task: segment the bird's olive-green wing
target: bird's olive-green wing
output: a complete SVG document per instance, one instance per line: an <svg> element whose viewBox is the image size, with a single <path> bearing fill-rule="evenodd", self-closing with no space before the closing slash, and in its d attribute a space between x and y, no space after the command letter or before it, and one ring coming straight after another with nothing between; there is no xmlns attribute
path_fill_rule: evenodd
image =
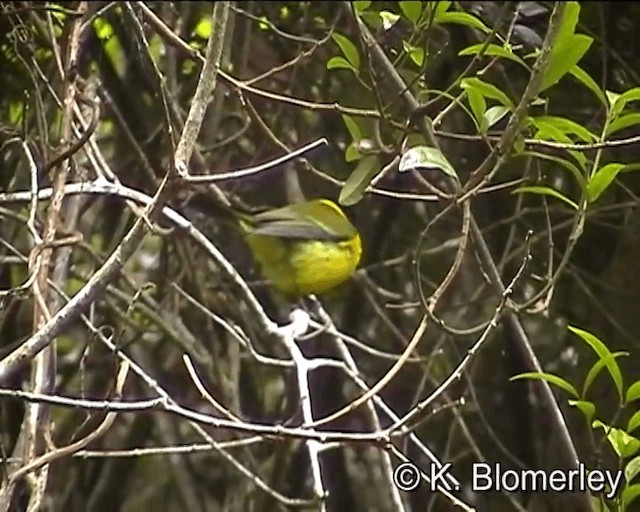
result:
<svg viewBox="0 0 640 512"><path fill-rule="evenodd" d="M308 239L332 241L348 240L357 234L356 230L336 204L326 200L315 200L309 202L290 205L258 214L253 216L250 229L253 234L299 239Z"/></svg>

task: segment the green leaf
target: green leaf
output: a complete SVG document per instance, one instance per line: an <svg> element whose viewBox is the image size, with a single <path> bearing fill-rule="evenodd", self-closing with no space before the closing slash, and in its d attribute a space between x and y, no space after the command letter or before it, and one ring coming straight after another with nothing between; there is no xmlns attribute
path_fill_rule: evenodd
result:
<svg viewBox="0 0 640 512"><path fill-rule="evenodd" d="M575 32L581 8L579 2L567 2L565 9L556 38L553 44L556 45L562 45L567 43L571 38Z"/></svg>
<svg viewBox="0 0 640 512"><path fill-rule="evenodd" d="M585 397L594 380L598 376L601 371L611 360L621 356L626 356L630 354L627 352L616 352L598 360L591 368L588 373L585 379L583 386L582 396Z"/></svg>
<svg viewBox="0 0 640 512"><path fill-rule="evenodd" d="M627 431L630 433L640 426L640 411L636 411L629 420L627 426Z"/></svg>
<svg viewBox="0 0 640 512"><path fill-rule="evenodd" d="M590 346L598 356L600 359L604 359L611 355L611 353L604 343L594 335L588 332L573 326L567 326L570 331L578 336ZM620 399L622 399L623 378L615 358L612 358L607 360L606 366L618 392Z"/></svg>
<svg viewBox="0 0 640 512"><path fill-rule="evenodd" d="M640 449L640 441L623 430L607 425L596 419L593 423L593 428L602 428L609 442L618 456L625 458L635 455Z"/></svg>
<svg viewBox="0 0 640 512"><path fill-rule="evenodd" d="M609 104L605 95L602 90L589 74L577 65L570 70L570 74L584 85L593 92L600 101L606 108Z"/></svg>
<svg viewBox="0 0 640 512"><path fill-rule="evenodd" d="M495 44L488 44L485 49L485 46L482 42L468 47L462 50L458 54L458 56L463 56L476 55L484 48L484 55L492 57L502 57L517 63L523 66L527 69L530 67L521 58L514 54L510 47L509 48Z"/></svg>
<svg viewBox="0 0 640 512"><path fill-rule="evenodd" d="M418 67L422 67L424 60L424 56L425 56L423 48L413 46L405 41L403 40L402 44L405 51L411 59Z"/></svg>
<svg viewBox="0 0 640 512"><path fill-rule="evenodd" d="M346 59L340 56L335 56L328 60L327 65L326 64L327 69L349 69L355 72L357 71Z"/></svg>
<svg viewBox="0 0 640 512"><path fill-rule="evenodd" d="M359 70L360 66L360 57L357 49L355 45L346 37L336 32L334 32L331 37L334 41L339 47L347 60L355 70Z"/></svg>
<svg viewBox="0 0 640 512"><path fill-rule="evenodd" d="M434 21L439 24L450 23L465 25L466 26L477 29L485 33L490 33L491 31L481 20L470 14L462 12L446 12L434 15Z"/></svg>
<svg viewBox="0 0 640 512"><path fill-rule="evenodd" d="M347 148L345 152L345 162L351 162L356 161L362 158L362 154L359 152L357 142L352 142Z"/></svg>
<svg viewBox="0 0 640 512"><path fill-rule="evenodd" d="M543 380L548 382L562 389L577 399L579 396L577 391L573 385L561 377L547 372L526 372L517 375L510 378L511 381L526 379Z"/></svg>
<svg viewBox="0 0 640 512"><path fill-rule="evenodd" d="M575 178L577 183L580 185L582 192L586 192L586 184L585 179L580 169L571 162L563 158L544 153L537 152L525 151L517 156L530 156L535 158L539 158L544 160L548 160L566 168L572 173Z"/></svg>
<svg viewBox="0 0 640 512"><path fill-rule="evenodd" d="M366 155L358 163L356 167L347 180L341 191L339 198L339 203L346 206L350 206L360 201L366 189L369 185L372 179L380 172L381 168L380 162L378 156L374 155Z"/></svg>
<svg viewBox="0 0 640 512"><path fill-rule="evenodd" d="M630 460L626 465L624 470L626 482L631 482L640 472L640 455Z"/></svg>
<svg viewBox="0 0 640 512"><path fill-rule="evenodd" d="M484 116L487 122L487 128L489 128L500 121L500 120L511 111L506 106L498 105L495 106L491 107L485 111Z"/></svg>
<svg viewBox="0 0 640 512"><path fill-rule="evenodd" d="M586 419L587 423L591 424L591 422L596 411L596 408L593 402L580 400L568 400L569 405L578 408L582 412Z"/></svg>
<svg viewBox="0 0 640 512"><path fill-rule="evenodd" d="M600 168L588 181L587 186L587 196L590 202L595 202L600 196L609 186L613 181L619 172L625 167L624 164L618 163L609 163Z"/></svg>
<svg viewBox="0 0 640 512"><path fill-rule="evenodd" d="M621 94L618 99L618 103L621 103L623 106L623 108L626 107L627 103L632 101L636 101L640 100L640 88L636 87L629 90Z"/></svg>
<svg viewBox="0 0 640 512"><path fill-rule="evenodd" d="M406 18L415 26L419 19L422 12L422 1L399 1L399 6Z"/></svg>
<svg viewBox="0 0 640 512"><path fill-rule="evenodd" d="M486 133L488 126L484 115L487 109L486 102L483 95L478 90L470 87L466 92L467 98L476 122L477 122L480 133Z"/></svg>
<svg viewBox="0 0 640 512"><path fill-rule="evenodd" d="M446 174L455 178L456 174L454 168L448 161L441 151L436 148L424 146L416 146L408 150L403 154L399 163L399 172L404 172L417 169L438 169L442 171Z"/></svg>
<svg viewBox="0 0 640 512"><path fill-rule="evenodd" d="M559 199L567 204L573 208L577 210L579 209L578 205L572 200L567 197L558 191L547 186L524 186L516 189L511 193L531 193L543 195L548 195Z"/></svg>
<svg viewBox="0 0 640 512"><path fill-rule="evenodd" d="M471 78L466 78L461 81L460 86L463 90L475 89L487 98L494 99L498 101L505 106L512 110L514 109L514 104L505 93L492 84L485 82L478 78L473 77Z"/></svg>
<svg viewBox="0 0 640 512"><path fill-rule="evenodd" d="M627 404L635 400L640 399L640 380L633 383L627 390L625 397L625 403Z"/></svg>
<svg viewBox="0 0 640 512"><path fill-rule="evenodd" d="M548 65L543 75L538 93L539 93L554 85L577 64L588 50L594 39L583 34L574 35L565 43L554 48L551 53Z"/></svg>
<svg viewBox="0 0 640 512"><path fill-rule="evenodd" d="M391 29L400 18L400 16L394 13L387 11L380 11L380 15L382 19L383 30L387 30Z"/></svg>
<svg viewBox="0 0 640 512"><path fill-rule="evenodd" d="M624 129L634 125L640 124L640 113L629 113L631 114L622 115L613 120L608 126L606 131L606 135L610 135L616 132Z"/></svg>
<svg viewBox="0 0 640 512"><path fill-rule="evenodd" d="M358 124L352 117L346 115L342 115L343 122L344 122L347 129L353 141L357 143L362 139L362 134Z"/></svg>
<svg viewBox="0 0 640 512"><path fill-rule="evenodd" d="M533 123L538 127L545 125L553 126L565 134L570 134L575 135L584 142L591 143L596 141L597 137L586 128L583 126L567 118L556 116L540 116L532 118Z"/></svg>
<svg viewBox="0 0 640 512"><path fill-rule="evenodd" d="M449 8L452 3L451 1L437 1L435 3L434 18L437 18L446 12Z"/></svg>
<svg viewBox="0 0 640 512"><path fill-rule="evenodd" d="M640 494L640 484L634 484L632 485L626 486L622 493L622 498L624 510L630 510L629 506Z"/></svg>
<svg viewBox="0 0 640 512"><path fill-rule="evenodd" d="M359 14L363 12L369 8L372 2L370 1L365 1L361 0L359 1L353 1L352 4L355 10L355 12Z"/></svg>

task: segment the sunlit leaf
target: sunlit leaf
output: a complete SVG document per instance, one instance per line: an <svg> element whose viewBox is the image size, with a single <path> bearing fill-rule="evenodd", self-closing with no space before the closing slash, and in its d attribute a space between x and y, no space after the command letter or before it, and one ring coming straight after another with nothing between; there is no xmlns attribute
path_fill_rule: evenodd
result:
<svg viewBox="0 0 640 512"><path fill-rule="evenodd" d="M588 181L587 186L587 196L590 202L596 201L600 196L609 186L614 180L618 173L625 167L624 164L618 163L609 163L600 168Z"/></svg>
<svg viewBox="0 0 640 512"><path fill-rule="evenodd" d="M640 472L640 455L628 461L626 465L624 470L625 476L626 481L629 482L635 478Z"/></svg>
<svg viewBox="0 0 640 512"><path fill-rule="evenodd" d="M608 359L611 354L606 345L593 334L573 326L567 326L570 331L578 336L590 346L598 356L601 359L607 359L606 366L618 392L619 396L622 400L623 378L620 369L615 358Z"/></svg>
<svg viewBox="0 0 640 512"><path fill-rule="evenodd" d="M484 47L484 55L492 57L502 57L517 63L529 69L529 66L519 57L513 53L511 49L495 44L488 44L485 49L485 46L482 42L468 47L462 50L457 54L461 56L477 55Z"/></svg>
<svg viewBox="0 0 640 512"><path fill-rule="evenodd" d="M355 72L356 71L352 65L344 58L340 56L334 56L328 60L326 66L328 70L335 69L349 69Z"/></svg>
<svg viewBox="0 0 640 512"><path fill-rule="evenodd" d="M616 352L600 359L592 366L584 380L582 394L583 397L586 396L593 382L597 377L604 367L608 365L610 361L616 358L623 356L627 356L630 354L627 352Z"/></svg>
<svg viewBox="0 0 640 512"><path fill-rule="evenodd" d="M524 186L516 189L511 193L529 193L552 196L564 202L573 208L577 210L579 209L578 205L572 200L553 188L546 186Z"/></svg>
<svg viewBox="0 0 640 512"><path fill-rule="evenodd" d="M422 67L424 60L424 51L422 48L413 46L405 41L402 42L405 51L411 59L418 67Z"/></svg>
<svg viewBox="0 0 640 512"><path fill-rule="evenodd" d="M459 12L446 12L434 15L434 21L441 24L448 23L460 24L477 29L485 33L490 33L491 31L482 21L469 13Z"/></svg>
<svg viewBox="0 0 640 512"><path fill-rule="evenodd" d="M387 30L391 29L400 18L400 16L394 13L387 11L380 11L380 15L382 19L383 23L383 30Z"/></svg>
<svg viewBox="0 0 640 512"><path fill-rule="evenodd" d="M640 448L640 441L623 430L606 424L596 419L593 423L593 428L602 428L604 431L608 441L616 453L623 458L627 458L636 454Z"/></svg>
<svg viewBox="0 0 640 512"><path fill-rule="evenodd" d="M627 390L625 397L625 403L629 403L636 400L640 400L640 380L633 383Z"/></svg>
<svg viewBox="0 0 640 512"><path fill-rule="evenodd" d="M627 427L627 431L630 433L640 426L640 411L636 411L631 417L628 422Z"/></svg>
<svg viewBox="0 0 640 512"><path fill-rule="evenodd" d="M612 121L607 128L606 133L608 136L616 132L638 124L640 124L640 113L631 113L629 114L621 115Z"/></svg>
<svg viewBox="0 0 640 512"><path fill-rule="evenodd" d="M578 20L581 8L580 3L571 1L566 3L563 15L554 44L557 45L565 45L571 38L574 35Z"/></svg>
<svg viewBox="0 0 640 512"><path fill-rule="evenodd" d="M467 90L471 88L477 90L487 98L494 99L498 101L508 108L513 109L514 107L513 103L506 94L494 85L475 77L466 78L461 81L460 86L462 89Z"/></svg>
<svg viewBox="0 0 640 512"><path fill-rule="evenodd" d="M500 121L502 118L510 112L510 110L508 107L501 105L497 105L489 108L485 111L484 116L487 122L487 128L489 128Z"/></svg>
<svg viewBox="0 0 640 512"><path fill-rule="evenodd" d="M549 63L543 75L538 93L539 93L554 85L564 76L579 62L590 47L594 38L581 34L574 34L564 43L555 47L551 52Z"/></svg>
<svg viewBox="0 0 640 512"><path fill-rule="evenodd" d="M416 146L406 151L402 156L399 165L399 172L405 172L410 170L429 169L436 169L440 170L453 177L457 177L453 167L442 153L441 151L436 148L424 146Z"/></svg>
<svg viewBox="0 0 640 512"><path fill-rule="evenodd" d="M399 1L399 6L401 10L407 19L414 25L416 24L419 19L422 12L422 1Z"/></svg>
<svg viewBox="0 0 640 512"><path fill-rule="evenodd" d="M351 116L346 115L342 115L343 122L344 122L347 129L351 137L354 142L358 142L362 139L362 134L358 124Z"/></svg>
<svg viewBox="0 0 640 512"><path fill-rule="evenodd" d="M578 408L582 412L585 417L587 422L590 424L596 411L596 408L593 402L580 400L568 400L569 405Z"/></svg>
<svg viewBox="0 0 640 512"><path fill-rule="evenodd" d="M578 393L574 386L562 377L546 372L527 372L516 375L510 378L510 381L521 380L525 379L542 380L554 385L562 389L574 397L579 398Z"/></svg>
<svg viewBox="0 0 640 512"><path fill-rule="evenodd" d="M583 141L588 143L592 143L596 141L597 137L582 125L564 117L554 116L538 116L531 119L536 126L540 126L543 123L555 127L565 134L570 134L575 135Z"/></svg>
<svg viewBox="0 0 640 512"><path fill-rule="evenodd" d="M369 8L372 2L370 1L353 1L352 3L356 12L358 13L362 13L363 12Z"/></svg>
<svg viewBox="0 0 640 512"><path fill-rule="evenodd" d="M622 493L622 498L624 510L630 510L629 506L640 494L640 484L633 484L625 487Z"/></svg>
<svg viewBox="0 0 640 512"><path fill-rule="evenodd" d="M561 157L545 153L525 151L521 155L526 157L529 156L553 162L569 170L575 178L577 183L580 185L582 191L586 193L586 182L584 176L578 167L577 167L571 162Z"/></svg>
<svg viewBox="0 0 640 512"><path fill-rule="evenodd" d="M352 69L359 70L360 66L360 58L359 53L355 45L346 37L336 32L334 32L331 37L341 50L346 59L351 65Z"/></svg>

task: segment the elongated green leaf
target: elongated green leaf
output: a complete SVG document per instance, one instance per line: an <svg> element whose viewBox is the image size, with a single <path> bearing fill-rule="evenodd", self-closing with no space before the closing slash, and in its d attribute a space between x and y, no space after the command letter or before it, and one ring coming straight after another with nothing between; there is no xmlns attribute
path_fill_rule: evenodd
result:
<svg viewBox="0 0 640 512"><path fill-rule="evenodd" d="M630 354L627 352L616 352L598 360L591 368L588 373L586 377L583 385L582 396L586 397L587 393L593 382L605 366L607 366L610 362L618 357L624 356L628 356Z"/></svg>
<svg viewBox="0 0 640 512"><path fill-rule="evenodd" d="M357 143L362 139L362 135L359 126L355 120L351 117L347 115L342 115L343 122L344 122L347 129L353 141Z"/></svg>
<svg viewBox="0 0 640 512"><path fill-rule="evenodd" d="M593 428L602 428L604 431L608 441L618 455L623 458L627 458L636 454L640 448L640 441L623 430L606 424L596 419L593 423Z"/></svg>
<svg viewBox="0 0 640 512"><path fill-rule="evenodd" d="M567 197L558 191L550 187L546 186L525 186L517 188L511 193L531 193L543 195L548 195L559 199L567 204L573 208L577 210L579 209L578 205L572 200Z"/></svg>
<svg viewBox="0 0 640 512"><path fill-rule="evenodd" d="M607 108L609 104L605 95L602 90L589 74L577 65L570 69L570 74L593 92L600 101Z"/></svg>
<svg viewBox="0 0 640 512"><path fill-rule="evenodd" d="M626 465L624 470L625 476L626 481L629 482L635 478L640 472L640 455L628 461Z"/></svg>
<svg viewBox="0 0 640 512"><path fill-rule="evenodd" d="M631 113L629 114L621 115L612 121L607 128L606 133L607 135L611 135L616 132L638 124L640 124L640 113Z"/></svg>
<svg viewBox="0 0 640 512"><path fill-rule="evenodd" d="M457 177L453 167L439 149L426 146L416 146L408 150L403 154L399 163L399 172L404 172L412 170L427 169L438 169L453 177Z"/></svg>
<svg viewBox="0 0 640 512"><path fill-rule="evenodd" d="M622 498L624 510L631 510L629 506L640 494L640 484L633 484L625 487L622 493Z"/></svg>
<svg viewBox="0 0 640 512"><path fill-rule="evenodd" d="M542 77L539 93L554 85L564 76L580 61L591 45L593 41L591 37L581 34L574 34L568 41L552 50L549 63Z"/></svg>
<svg viewBox="0 0 640 512"><path fill-rule="evenodd" d="M405 51L411 59L418 67L422 67L424 60L424 48L416 47L410 44L403 40L402 44Z"/></svg>
<svg viewBox="0 0 640 512"><path fill-rule="evenodd" d="M501 105L495 105L495 106L488 108L485 112L484 116L487 122L487 128L489 128L500 121L502 118L510 112L509 108L505 106Z"/></svg>
<svg viewBox="0 0 640 512"><path fill-rule="evenodd" d="M381 168L380 162L378 156L374 155L366 155L358 163L356 167L347 180L341 191L339 198L339 203L346 206L350 206L360 201L366 189L369 185L372 179L380 172Z"/></svg>
<svg viewBox="0 0 640 512"><path fill-rule="evenodd" d="M336 32L334 32L331 37L341 50L346 59L356 71L360 69L360 58L359 53L355 45L346 37Z"/></svg>
<svg viewBox="0 0 640 512"><path fill-rule="evenodd" d="M624 168L624 164L618 163L609 163L600 168L588 181L587 186L587 196L590 202L595 202L600 196L609 186L613 181L619 172Z"/></svg>
<svg viewBox="0 0 640 512"><path fill-rule="evenodd" d="M578 167L577 167L571 162L563 158L544 153L525 151L517 156L529 156L553 162L568 169L573 175L580 186L583 193L586 193L586 182L584 176Z"/></svg>
<svg viewBox="0 0 640 512"><path fill-rule="evenodd" d="M487 109L486 102L483 95L475 88L469 88L466 92L468 101L476 122L481 133L486 133L488 127L484 115Z"/></svg>
<svg viewBox="0 0 640 512"><path fill-rule="evenodd" d="M601 359L607 359L605 366L611 376L620 398L622 401L623 378L619 367L615 358L608 358L611 354L611 353L604 343L594 335L588 332L573 326L567 326L570 331L578 336L590 346L598 356Z"/></svg>
<svg viewBox="0 0 640 512"><path fill-rule="evenodd" d="M640 426L640 411L636 411L629 420L627 426L627 432L629 432L630 433L636 429Z"/></svg>
<svg viewBox="0 0 640 512"><path fill-rule="evenodd" d="M492 43L487 46L484 51L484 55L492 57L502 57L517 63L523 66L527 69L529 68L525 61L513 53L513 51L509 48ZM480 43L468 47L462 50L457 54L460 56L466 56L478 54L484 46L484 44Z"/></svg>
<svg viewBox="0 0 640 512"><path fill-rule="evenodd" d="M505 106L512 110L514 109L514 105L510 98L502 91L494 85L475 77L463 79L460 84L460 87L464 90L474 89L478 91L484 96L488 98L497 100Z"/></svg>
<svg viewBox="0 0 640 512"><path fill-rule="evenodd" d="M562 45L567 43L575 32L581 8L579 2L567 2L561 23L554 44L557 45Z"/></svg>
<svg viewBox="0 0 640 512"><path fill-rule="evenodd" d="M399 1L399 6L401 10L407 19L415 26L419 19L422 12L422 2L418 1Z"/></svg>
<svg viewBox="0 0 640 512"><path fill-rule="evenodd" d="M511 381L526 379L543 380L548 382L562 389L577 399L579 397L578 393L574 386L566 380L559 376L546 372L526 372L517 375L510 378Z"/></svg>
<svg viewBox="0 0 640 512"><path fill-rule="evenodd" d="M539 116L532 118L533 124L540 127L543 123L546 125L550 125L555 127L565 134L570 134L575 135L583 141L589 143L594 143L598 138L586 128L583 126L571 120L564 117L554 116Z"/></svg>
<svg viewBox="0 0 640 512"><path fill-rule="evenodd" d="M485 33L490 33L491 31L482 21L469 13L459 12L445 12L435 16L434 21L441 24L448 23L460 24L477 29Z"/></svg>
<svg viewBox="0 0 640 512"><path fill-rule="evenodd" d="M627 390L625 397L625 403L629 403L635 400L640 400L640 380L633 383Z"/></svg>
<svg viewBox="0 0 640 512"><path fill-rule="evenodd" d="M434 18L436 18L447 12L452 3L451 1L445 0L447 1L442 1L432 2L432 6L435 2Z"/></svg>
<svg viewBox="0 0 640 512"><path fill-rule="evenodd" d="M580 400L568 400L569 405L578 408L582 412L586 419L588 424L590 424L595 414L596 410L595 404L593 402Z"/></svg>
<svg viewBox="0 0 640 512"><path fill-rule="evenodd" d="M346 59L340 56L334 56L328 60L326 66L328 70L335 69L349 69L355 72L356 70Z"/></svg>
<svg viewBox="0 0 640 512"><path fill-rule="evenodd" d="M357 1L353 1L352 3L356 12L359 14L363 12L369 8L372 2L363 0L359 0Z"/></svg>

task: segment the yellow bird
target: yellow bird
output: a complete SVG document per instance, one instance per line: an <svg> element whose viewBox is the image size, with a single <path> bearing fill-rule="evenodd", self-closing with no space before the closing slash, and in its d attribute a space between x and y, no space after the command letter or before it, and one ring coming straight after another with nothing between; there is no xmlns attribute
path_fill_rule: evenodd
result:
<svg viewBox="0 0 640 512"><path fill-rule="evenodd" d="M316 199L307 202L293 204L253 215L237 214L248 243L266 278L279 290L288 296L296 296L321 293L342 283L354 273L361 258L362 248L359 233L337 204L327 199Z"/></svg>

